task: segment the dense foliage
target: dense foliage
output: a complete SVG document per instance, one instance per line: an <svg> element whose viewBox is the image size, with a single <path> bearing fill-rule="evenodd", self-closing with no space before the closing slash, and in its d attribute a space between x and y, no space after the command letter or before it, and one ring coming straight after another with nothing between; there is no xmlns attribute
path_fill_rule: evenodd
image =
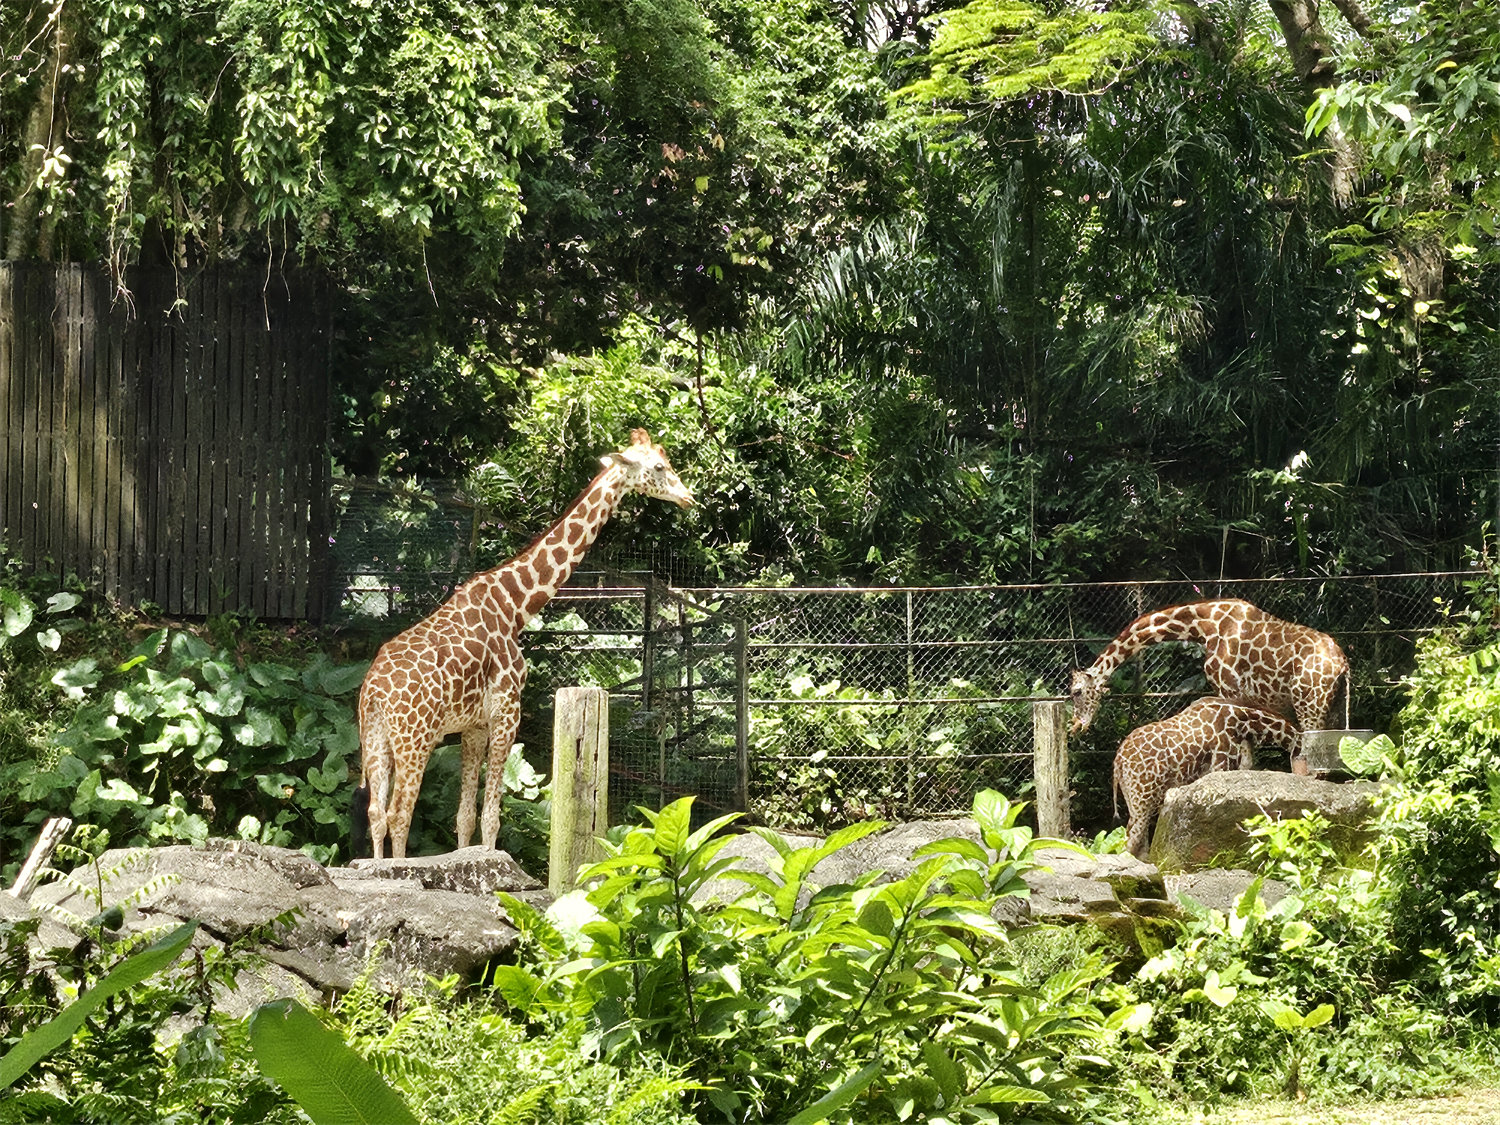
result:
<svg viewBox="0 0 1500 1125"><path fill-rule="evenodd" d="M1318 6L1307 0L1122 5L786 0L635 0L625 3L363 5L334 19L319 5L216 0L5 0L0 6L0 230L8 256L192 265L210 261L316 265L342 283L337 458L345 471L470 479L487 462L550 484L510 496L507 523L534 530L627 424L652 424L704 500L693 520L671 524L676 552L708 574L960 580L1425 568L1457 562L1497 507L1497 257L1494 5L1460 0Z"/></svg>

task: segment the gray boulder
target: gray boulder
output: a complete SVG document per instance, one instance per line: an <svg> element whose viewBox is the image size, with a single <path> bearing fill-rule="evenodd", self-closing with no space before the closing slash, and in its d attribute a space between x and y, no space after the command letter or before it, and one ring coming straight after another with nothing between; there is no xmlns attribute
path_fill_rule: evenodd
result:
<svg viewBox="0 0 1500 1125"><path fill-rule="evenodd" d="M545 892L507 854L474 848L444 856L325 869L300 852L237 841L215 840L199 847L185 845L105 852L96 865L75 871L69 881L42 885L28 904L56 924L58 918L86 919L96 914L100 880L104 904L128 903L121 932L134 932L195 920L200 923L199 942L222 944L248 940L264 956L266 985L284 996L293 983L314 994L348 989L378 951L375 979L398 988L420 983L427 975L474 977L515 942L516 934L494 894L498 889L533 898Z"/></svg>
<svg viewBox="0 0 1500 1125"><path fill-rule="evenodd" d="M1276 819L1297 818L1315 810L1331 822L1331 842L1344 853L1357 854L1374 836L1369 824L1374 814L1374 800L1380 788L1375 783L1360 781L1337 783L1276 771L1227 771L1213 773L1168 792L1158 820L1150 851L1151 861L1163 872L1174 873L1214 867L1241 866L1248 857L1250 839L1242 826L1247 818L1264 814Z"/></svg>

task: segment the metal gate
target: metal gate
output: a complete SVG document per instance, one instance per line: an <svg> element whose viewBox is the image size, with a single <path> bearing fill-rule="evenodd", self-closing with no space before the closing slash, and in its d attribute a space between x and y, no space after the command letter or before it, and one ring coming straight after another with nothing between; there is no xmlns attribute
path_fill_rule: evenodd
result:
<svg viewBox="0 0 1500 1125"><path fill-rule="evenodd" d="M647 576L631 576L639 585L606 585L620 576L578 575L543 611L541 626L528 630L521 641L531 671L526 696L535 703L523 720L522 737L537 750L550 746L553 699L557 688L576 685L604 687L610 694L610 823L639 820L636 806L657 809L687 794L695 797L695 823L748 807L749 784L746 623Z"/></svg>

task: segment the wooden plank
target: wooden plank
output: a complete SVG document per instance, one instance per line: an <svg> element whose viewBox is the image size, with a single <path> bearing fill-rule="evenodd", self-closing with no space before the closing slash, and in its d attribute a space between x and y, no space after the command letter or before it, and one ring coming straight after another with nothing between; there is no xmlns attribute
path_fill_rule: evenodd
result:
<svg viewBox="0 0 1500 1125"><path fill-rule="evenodd" d="M189 484L192 467L188 460L189 439L187 406L188 394L187 334L178 315L166 299L166 286L164 282L161 287L163 340L169 378L168 409L166 424L169 466L167 486L168 503L166 534L155 546L165 562L167 605L170 613L179 614L192 612L186 559L190 557Z"/></svg>
<svg viewBox="0 0 1500 1125"><path fill-rule="evenodd" d="M81 419L87 458L81 466L81 488L87 500L82 514L86 522L85 533L78 538L85 557L85 570L95 587L107 587L113 555L109 548L107 467L110 449L108 415L110 403L108 373L108 321L100 296L104 278L96 268L82 271L81 303L80 307L84 372Z"/></svg>
<svg viewBox="0 0 1500 1125"><path fill-rule="evenodd" d="M109 280L102 270L94 269L88 275L89 296L88 313L93 322L95 397L94 438L97 448L95 463L95 540L103 588L109 596L118 598L121 565L119 531L122 484L120 461L122 427L119 421L120 400L117 388L117 345L108 302Z"/></svg>
<svg viewBox="0 0 1500 1125"><path fill-rule="evenodd" d="M289 468L287 461L290 450L287 400L288 350L282 329L287 317L287 305L280 280L270 281L264 293L265 309L271 325L268 335L268 381L269 425L268 434L275 455L267 467L268 503L268 538L271 566L268 573L267 615L279 618L289 617L289 557L292 547L290 540L294 516L288 494Z"/></svg>
<svg viewBox="0 0 1500 1125"><path fill-rule="evenodd" d="M18 399L16 442L15 477L13 496L14 515L11 526L18 555L28 565L34 561L33 551L35 522L32 507L34 490L35 426L36 410L33 389L35 380L32 372L38 347L36 337L36 318L32 312L35 301L35 272L18 265L13 267L15 274L15 304L18 330L15 352L15 393Z"/></svg>
<svg viewBox="0 0 1500 1125"><path fill-rule="evenodd" d="M17 325L15 306L15 274L11 263L0 261L0 542L9 543L15 551L15 538L11 528L18 501L12 495L12 450L18 423L14 413L20 403L15 390L16 337Z"/></svg>
<svg viewBox="0 0 1500 1125"><path fill-rule="evenodd" d="M213 614L216 597L217 561L213 551L217 433L214 424L214 397L212 385L212 317L214 310L209 272L197 275L191 282L185 328L189 340L185 411L190 452L187 500L191 530L190 551L186 560L194 614Z"/></svg>
<svg viewBox="0 0 1500 1125"><path fill-rule="evenodd" d="M292 385L293 416L297 450L295 487L298 519L290 614L298 620L310 617L315 582L318 523L317 499L318 465L324 445L319 424L324 416L320 383L324 366L321 361L317 313L319 306L308 274L298 274L294 279L294 302L298 322L295 379Z"/></svg>
<svg viewBox="0 0 1500 1125"><path fill-rule="evenodd" d="M150 384L142 364L141 347L142 321L126 302L120 300L111 306L111 330L115 345L116 393L119 397L119 481L120 597L132 606L145 599L145 538L149 520L150 470L153 460L150 441Z"/></svg>
<svg viewBox="0 0 1500 1125"><path fill-rule="evenodd" d="M38 272L38 355L33 371L37 401L33 502L34 522L33 539L38 568L44 573L55 574L57 554L53 538L52 518L57 467L55 462L54 421L57 386L57 327L55 322L58 284L55 271Z"/></svg>
<svg viewBox="0 0 1500 1125"><path fill-rule="evenodd" d="M239 607L243 612L252 612L254 607L255 561L253 528L255 491L254 437L251 408L254 392L254 372L246 324L246 308L243 279L237 275L231 288L231 310L228 325L233 343L229 366L230 381L236 417L236 490L230 518L234 525L237 542L237 591Z"/></svg>
<svg viewBox="0 0 1500 1125"><path fill-rule="evenodd" d="M73 387L74 413L69 422L70 493L74 500L68 530L68 570L97 586L99 577L97 566L99 555L94 543L94 462L95 456L94 337L86 266L75 264L69 268L72 275L70 291L73 351L72 360L76 374Z"/></svg>
<svg viewBox="0 0 1500 1125"><path fill-rule="evenodd" d="M608 694L603 688L569 687L558 690L555 697L553 757L553 782L549 860L549 892L555 897L573 888L579 866L604 858L596 840L608 829L608 791L609 769L608 738ZM486 788L500 780L486 777Z"/></svg>
<svg viewBox="0 0 1500 1125"><path fill-rule="evenodd" d="M314 380L315 394L312 402L310 445L312 472L309 485L311 496L310 516L311 528L308 563L309 591L305 612L309 619L322 624L327 618L331 523L328 463L330 406L330 352L332 332L327 285L319 280L305 297L313 332L310 360Z"/></svg>
<svg viewBox="0 0 1500 1125"><path fill-rule="evenodd" d="M310 331L306 305L301 298L301 278L294 276L287 281L293 287L287 298L287 337L289 341L284 369L284 396L287 422L286 437L289 452L285 482L284 503L290 517L286 530L288 553L283 604L284 616L299 619L306 617L308 552L310 543L309 508L310 463L308 445L311 399Z"/></svg>
<svg viewBox="0 0 1500 1125"><path fill-rule="evenodd" d="M258 615L273 616L268 610L270 556L268 507L271 492L266 480L276 453L269 443L270 409L268 398L270 386L269 343L262 301L258 287L246 285L242 293L249 398L246 418L250 440L248 481L252 490L249 527L251 543L244 562L251 568L251 611Z"/></svg>
<svg viewBox="0 0 1500 1125"><path fill-rule="evenodd" d="M172 494L173 482L180 468L180 454L173 445L174 376L170 326L161 308L159 287L149 274L142 274L142 312L146 322L146 333L142 341L151 373L153 396L153 413L150 432L156 447L152 463L152 521L145 537L145 547L152 573L151 599L169 612L180 612L180 601L169 582L169 545L180 539L180 521L174 528L175 499Z"/></svg>
<svg viewBox="0 0 1500 1125"><path fill-rule="evenodd" d="M215 456L214 501L212 536L214 612L239 612L237 534L232 518L237 456L233 402L227 392L229 355L232 342L228 331L230 322L229 279L227 271L217 268L211 274L211 302L205 302L205 310L208 315L213 364L209 391L214 409Z"/></svg>
<svg viewBox="0 0 1500 1125"><path fill-rule="evenodd" d="M1068 721L1066 700L1033 701L1034 761L1038 835L1066 840L1070 834L1070 795L1067 741Z"/></svg>

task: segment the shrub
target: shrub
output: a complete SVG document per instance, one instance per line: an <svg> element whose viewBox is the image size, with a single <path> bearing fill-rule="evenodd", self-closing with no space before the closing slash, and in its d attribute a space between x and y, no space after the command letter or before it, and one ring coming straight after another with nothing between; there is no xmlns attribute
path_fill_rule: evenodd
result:
<svg viewBox="0 0 1500 1125"><path fill-rule="evenodd" d="M985 845L954 837L919 849L910 875L883 883L873 871L847 885L821 886L811 877L819 861L884 826L872 821L846 827L815 848L792 849L773 832L755 830L772 849L769 874L750 871L720 853L732 837L717 834L732 816L689 833L690 798L648 816L649 824L616 833L610 857L581 873L590 889L563 898L544 916L512 899L506 904L526 936L534 964L497 969L494 985L515 1009L557 1032L571 1029L585 1048L607 1060L647 1053L677 1064L707 1089L702 1112L713 1120L791 1122L881 1122L924 1117L957 1123L1065 1115L1080 1104L1079 1082L1062 1064L1066 1042L1111 1034L1088 991L1109 969L1097 956L1028 985L1011 968L1005 931L990 916L997 896L1027 893L1019 874L1035 865L1032 833L1015 823L1021 808L988 790L974 801ZM727 880L749 886L720 906Z"/></svg>

